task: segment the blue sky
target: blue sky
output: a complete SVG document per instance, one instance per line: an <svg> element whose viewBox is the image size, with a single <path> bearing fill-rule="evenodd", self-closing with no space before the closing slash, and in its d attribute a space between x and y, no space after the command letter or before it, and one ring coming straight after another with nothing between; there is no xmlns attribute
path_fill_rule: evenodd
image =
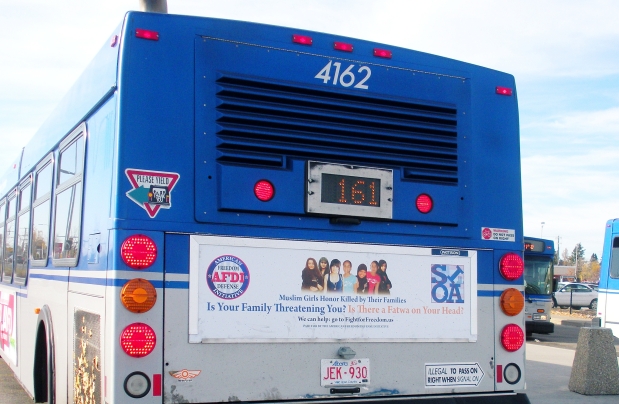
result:
<svg viewBox="0 0 619 404"><path fill-rule="evenodd" d="M606 219L619 217L619 73L619 2L558 0L543 1L437 0L431 2L412 0L309 0L225 0L168 0L169 13L227 18L288 26L366 39L440 55L512 73L516 78L520 111L524 223L525 235L560 239L560 249L572 249L579 241L585 247L587 259L594 252L600 257ZM108 0L99 2L79 0L0 0L0 171L7 169L20 151L122 19L124 12L139 9L138 0Z"/></svg>

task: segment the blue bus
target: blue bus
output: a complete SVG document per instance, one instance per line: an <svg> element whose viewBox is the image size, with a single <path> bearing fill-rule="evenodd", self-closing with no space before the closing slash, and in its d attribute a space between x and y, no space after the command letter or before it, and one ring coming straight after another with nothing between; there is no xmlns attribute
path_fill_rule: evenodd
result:
<svg viewBox="0 0 619 404"><path fill-rule="evenodd" d="M244 22L155 13L129 12L73 87L0 181L2 355L35 402L155 403L170 402L272 401L321 402L346 398L358 401L416 399L427 403L447 397L464 402L529 402L525 394L525 338L521 184L517 96L514 78L509 74L433 55L347 37Z"/></svg>
<svg viewBox="0 0 619 404"><path fill-rule="evenodd" d="M524 267L526 332L528 336L534 333L549 334L554 332L554 325L551 321L552 295L553 289L554 267L554 241L535 238L525 237L524 244Z"/></svg>
<svg viewBox="0 0 619 404"><path fill-rule="evenodd" d="M611 328L614 335L619 335L619 219L607 220L603 248L603 252L601 264L598 295L597 314L601 319L602 327Z"/></svg>

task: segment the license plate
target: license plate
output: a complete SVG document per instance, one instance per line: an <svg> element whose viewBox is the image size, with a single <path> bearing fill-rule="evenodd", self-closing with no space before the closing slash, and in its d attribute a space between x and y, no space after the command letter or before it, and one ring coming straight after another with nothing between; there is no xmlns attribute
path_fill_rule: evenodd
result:
<svg viewBox="0 0 619 404"><path fill-rule="evenodd" d="M352 359L348 360L334 359L321 359L321 386L339 386L354 385L369 384L370 380L370 360L366 358L362 359Z"/></svg>

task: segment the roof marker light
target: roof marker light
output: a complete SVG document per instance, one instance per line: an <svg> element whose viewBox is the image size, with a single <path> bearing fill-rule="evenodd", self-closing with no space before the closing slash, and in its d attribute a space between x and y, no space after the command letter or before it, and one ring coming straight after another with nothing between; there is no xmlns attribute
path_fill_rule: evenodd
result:
<svg viewBox="0 0 619 404"><path fill-rule="evenodd" d="M374 48L373 53L374 56L383 58L390 59L392 58L392 52L388 50L376 48Z"/></svg>
<svg viewBox="0 0 619 404"><path fill-rule="evenodd" d="M498 86L496 88L496 93L500 95L510 96L513 94L513 90L510 88Z"/></svg>
<svg viewBox="0 0 619 404"><path fill-rule="evenodd" d="M353 45L351 44L340 42L334 42L334 49L337 50L348 52L352 52L353 50Z"/></svg>
<svg viewBox="0 0 619 404"><path fill-rule="evenodd" d="M303 45L311 46L313 42L311 37L301 35L293 34L292 41L295 43Z"/></svg>
<svg viewBox="0 0 619 404"><path fill-rule="evenodd" d="M155 31L140 29L136 29L135 34L137 38L152 40L157 41L159 40L159 33Z"/></svg>

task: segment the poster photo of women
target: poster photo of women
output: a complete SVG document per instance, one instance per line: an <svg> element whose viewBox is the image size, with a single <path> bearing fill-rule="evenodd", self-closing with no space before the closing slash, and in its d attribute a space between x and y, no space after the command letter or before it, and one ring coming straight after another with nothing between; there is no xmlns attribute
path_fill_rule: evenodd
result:
<svg viewBox="0 0 619 404"><path fill-rule="evenodd" d="M302 277L301 291L308 293L333 293L356 294L378 294L389 295L393 286L387 274L387 262L383 259L371 261L368 266L364 263L358 263L354 274L352 261L347 259L342 262L336 258L329 260L323 256L317 261L312 257L308 258L302 271Z"/></svg>

